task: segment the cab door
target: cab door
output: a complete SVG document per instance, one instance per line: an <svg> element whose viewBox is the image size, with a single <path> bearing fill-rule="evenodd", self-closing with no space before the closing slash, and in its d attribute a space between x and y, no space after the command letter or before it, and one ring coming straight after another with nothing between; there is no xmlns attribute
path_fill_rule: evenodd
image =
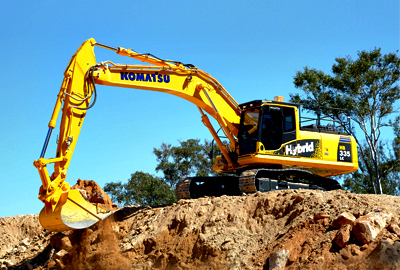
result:
<svg viewBox="0 0 400 270"><path fill-rule="evenodd" d="M243 112L241 118L241 122L239 130L239 155L244 155L254 153L256 152L257 145L257 141L259 141L259 134L258 130L260 118L260 111L261 111L260 107L256 107Z"/></svg>
<svg viewBox="0 0 400 270"><path fill-rule="evenodd" d="M279 106L271 105L267 105L263 107L262 120L262 129L260 129L260 134L261 142L264 146L265 150L277 150L285 143L296 139L296 132L295 113L294 108L288 107Z"/></svg>
<svg viewBox="0 0 400 270"><path fill-rule="evenodd" d="M295 108L291 107L282 107L283 119L283 127L282 144L295 140L296 140L296 125Z"/></svg>

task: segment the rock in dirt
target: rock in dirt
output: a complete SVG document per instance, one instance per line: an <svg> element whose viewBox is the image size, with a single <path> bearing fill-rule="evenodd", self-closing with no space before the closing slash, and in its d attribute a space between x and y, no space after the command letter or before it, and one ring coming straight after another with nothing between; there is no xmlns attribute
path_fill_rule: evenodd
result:
<svg viewBox="0 0 400 270"><path fill-rule="evenodd" d="M396 236L400 236L400 227L398 225L394 224L390 224L387 228L389 228L387 229L394 233L398 235Z"/></svg>
<svg viewBox="0 0 400 270"><path fill-rule="evenodd" d="M392 216L392 213L378 213L372 212L355 220L354 227L353 231L356 238L360 243L364 244L368 244L374 240L382 230L382 229L386 227Z"/></svg>
<svg viewBox="0 0 400 270"><path fill-rule="evenodd" d="M334 240L335 243L341 248L343 248L347 246L350 239L351 234L352 226L351 224L347 224L340 228Z"/></svg>
<svg viewBox="0 0 400 270"><path fill-rule="evenodd" d="M284 270L289 256L289 251L287 250L279 250L281 251L276 251L271 254L269 258L269 270Z"/></svg>
<svg viewBox="0 0 400 270"><path fill-rule="evenodd" d="M400 240L393 241L389 239L385 239L380 242L370 255L370 261L374 261L374 265L375 269L396 270L400 269Z"/></svg>
<svg viewBox="0 0 400 270"><path fill-rule="evenodd" d="M352 213L348 212L343 212L345 213L340 214L337 218L333 220L332 225L332 226L336 228L340 228L345 225L349 224L349 225L353 226L353 224L356 219Z"/></svg>

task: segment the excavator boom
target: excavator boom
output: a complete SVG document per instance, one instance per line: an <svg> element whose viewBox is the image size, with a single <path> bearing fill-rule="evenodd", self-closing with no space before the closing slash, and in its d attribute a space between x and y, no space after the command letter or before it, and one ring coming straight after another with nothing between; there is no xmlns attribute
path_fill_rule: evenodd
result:
<svg viewBox="0 0 400 270"><path fill-rule="evenodd" d="M155 91L167 93L181 97L196 105L200 111L202 120L214 136L221 150L229 159L228 147L222 144L204 111L216 119L224 133L230 140L231 146L234 150L240 122L240 109L238 104L218 82L215 78L203 71L191 65L186 65L168 60L162 60L152 56L139 54L129 49L115 48L98 43L92 38L83 43L71 59L64 73L64 77L48 127L48 131L42 151L39 159L34 161L34 166L38 169L42 182L39 192L39 198L45 205L40 215L41 225L51 231L60 231L83 228L87 227L111 215L112 211L98 210L95 206L84 200L77 190L72 190L66 180L67 172L87 111L95 104L97 93L95 84ZM137 65L115 64L109 61L97 63L94 52L95 46L113 50L118 54L139 60L151 65ZM60 111L62 112L58 145L55 158L45 159L45 152ZM54 172L50 175L47 168L48 164L54 164ZM236 166L233 161L229 160L230 167Z"/></svg>

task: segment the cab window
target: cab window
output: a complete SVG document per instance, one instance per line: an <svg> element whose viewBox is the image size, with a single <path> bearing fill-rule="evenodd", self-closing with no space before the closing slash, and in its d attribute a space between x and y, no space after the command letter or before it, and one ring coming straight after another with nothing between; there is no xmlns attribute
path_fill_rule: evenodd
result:
<svg viewBox="0 0 400 270"><path fill-rule="evenodd" d="M285 108L283 109L284 121L284 132L290 132L295 130L295 118L294 109L292 108Z"/></svg>
<svg viewBox="0 0 400 270"><path fill-rule="evenodd" d="M242 139L246 139L249 137L257 137L257 133L259 117L260 110L258 109L255 109L245 112L244 116L243 125L242 129L241 136Z"/></svg>

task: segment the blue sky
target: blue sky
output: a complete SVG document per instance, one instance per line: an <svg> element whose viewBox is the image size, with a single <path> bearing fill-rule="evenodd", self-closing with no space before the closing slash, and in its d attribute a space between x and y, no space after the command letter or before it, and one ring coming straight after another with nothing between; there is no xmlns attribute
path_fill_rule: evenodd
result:
<svg viewBox="0 0 400 270"><path fill-rule="evenodd" d="M257 99L270 99L279 94L288 99L290 93L299 92L293 85L293 76L306 65L329 72L335 57L356 56L358 51L380 47L385 54L399 49L399 0L375 1L368 0L360 1L234 1L16 1L4 2L0 11L2 21L0 25L2 61L3 68L0 74L0 124L2 132L0 138L0 206L0 217L39 212L44 205L36 198L41 182L33 162L40 154L55 101L68 61L83 41L92 37L101 43L116 47L131 48L142 53L152 53L159 57L193 64L214 76L239 103ZM151 150L163 142L176 144L178 140L212 138L201 122L199 113L194 105L177 97L159 93L102 86L98 88L97 104L88 112L66 179L72 186L78 178L97 181L102 187L106 182L125 181L136 171L155 173L156 160ZM131 61L96 47L95 53L98 61L109 60L122 63ZM46 154L48 158L55 156L57 125Z"/></svg>

